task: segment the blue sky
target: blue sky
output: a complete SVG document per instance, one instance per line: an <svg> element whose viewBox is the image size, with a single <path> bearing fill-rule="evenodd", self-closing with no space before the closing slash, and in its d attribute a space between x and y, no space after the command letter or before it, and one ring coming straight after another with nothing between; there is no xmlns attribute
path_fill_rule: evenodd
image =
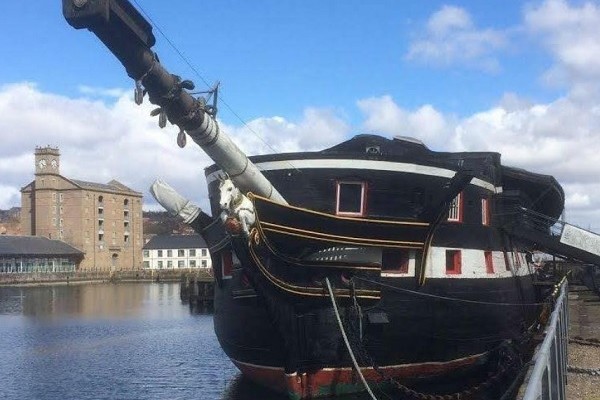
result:
<svg viewBox="0 0 600 400"><path fill-rule="evenodd" d="M600 6L595 1L539 0L527 2L485 1L428 2L390 1L231 1L136 0L167 37L155 29L156 50L166 68L196 82L198 88L206 87L169 44L169 39L209 84L221 80L223 98L261 137L246 129L234 113L221 104L219 118L223 126L249 154L272 152L265 142L279 151L318 150L362 132L419 137L433 149L453 151L470 150L500 151L505 163L556 176L567 192L567 218L581 225L600 230L600 201L593 195L600 189L597 153L600 148L600 91ZM176 128L160 130L148 115L151 105L137 107L130 101L133 84L117 61L90 32L73 30L62 17L61 2L5 2L0 15L0 46L4 61L0 63L0 112L5 116L0 123L0 209L20 204L18 190L33 178L33 150L36 145L56 144L61 150L63 175L100 182L115 178L144 193L148 209L155 206L146 189L157 175L164 177L200 204L206 204L203 171L211 162L192 145L181 151L175 143Z"/></svg>

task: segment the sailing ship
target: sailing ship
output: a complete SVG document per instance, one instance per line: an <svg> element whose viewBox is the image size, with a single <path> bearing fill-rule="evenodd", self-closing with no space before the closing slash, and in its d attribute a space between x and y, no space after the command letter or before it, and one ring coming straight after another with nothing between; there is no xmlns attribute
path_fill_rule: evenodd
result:
<svg viewBox="0 0 600 400"><path fill-rule="evenodd" d="M466 398L500 376L488 371L489 364L515 363L509 350L526 341L540 324L549 290L535 285L535 271L529 258L532 244L563 247L550 233L564 209L564 191L553 177L502 165L500 154L493 152L436 152L415 138L359 135L323 151L264 155L248 157L217 127L215 105L188 94L193 84L167 72L151 49L155 41L150 24L125 0L63 0L63 13L72 27L90 29L112 51L136 82L136 101L141 102L147 91L151 102L158 105L159 122L163 127L167 120L181 128L177 143L184 145L187 134L216 162L206 170L211 213L204 213L161 182L153 186L153 192L164 207L184 217L208 242L216 278L214 325L221 347L243 374L256 382L299 399L363 391L375 386L394 385L410 397L434 384L443 387L448 381L470 384L466 389L445 389L446 398ZM240 225L240 209L252 217ZM474 375L483 380L473 384Z"/></svg>

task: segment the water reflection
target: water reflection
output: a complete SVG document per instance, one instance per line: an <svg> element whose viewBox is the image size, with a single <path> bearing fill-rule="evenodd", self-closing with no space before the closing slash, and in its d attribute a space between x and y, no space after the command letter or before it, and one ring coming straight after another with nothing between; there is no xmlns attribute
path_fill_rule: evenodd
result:
<svg viewBox="0 0 600 400"><path fill-rule="evenodd" d="M223 352L214 333L212 315L198 314L187 304L182 303L179 296L179 284L101 284L35 287L0 287L0 399L20 400L81 399L133 399L272 400L286 400L286 396L269 391L243 378ZM347 399L367 399L362 396Z"/></svg>
<svg viewBox="0 0 600 400"><path fill-rule="evenodd" d="M180 302L178 284L137 284L133 283L36 287L0 287L0 399L58 399L195 399L220 400L238 372L222 351L214 334L212 316L191 314L187 305Z"/></svg>
<svg viewBox="0 0 600 400"><path fill-rule="evenodd" d="M254 400L258 399L281 400L290 400L286 395L275 393L265 388L259 386L244 377L239 373L228 386L223 395L222 400Z"/></svg>
<svg viewBox="0 0 600 400"><path fill-rule="evenodd" d="M176 284L151 284L126 283L118 284L65 285L34 287L0 287L0 314L20 314L25 316L49 318L67 316L74 316L94 318L124 318L137 317L162 311L159 306L165 305L165 301L170 302L178 293L178 288ZM149 303L154 303L152 307L146 307Z"/></svg>

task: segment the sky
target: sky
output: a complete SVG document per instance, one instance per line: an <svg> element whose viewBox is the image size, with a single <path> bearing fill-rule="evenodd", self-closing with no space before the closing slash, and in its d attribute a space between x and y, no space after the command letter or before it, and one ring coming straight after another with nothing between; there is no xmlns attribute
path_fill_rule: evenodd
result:
<svg viewBox="0 0 600 400"><path fill-rule="evenodd" d="M511 1L373 1L273 0L249 1L217 0L187 1L133 0L134 5L152 19L161 63L171 72L194 81L199 91L219 81L221 90L218 118L222 128L248 155L324 149L361 133L375 133L387 137L402 135L416 137L436 151L500 151L503 164L555 176L566 193L566 221L600 232L600 169L600 2L559 0ZM159 176L205 209L207 205L204 169L212 163L190 140L183 150L176 145L177 127L159 128L148 100L140 107L133 102L133 83L116 59L91 32L71 28L62 17L61 1L3 2L0 23L0 210L20 205L20 189L33 180L35 146L59 146L62 176L102 183L115 179L144 194L145 209L159 209L147 188Z"/></svg>

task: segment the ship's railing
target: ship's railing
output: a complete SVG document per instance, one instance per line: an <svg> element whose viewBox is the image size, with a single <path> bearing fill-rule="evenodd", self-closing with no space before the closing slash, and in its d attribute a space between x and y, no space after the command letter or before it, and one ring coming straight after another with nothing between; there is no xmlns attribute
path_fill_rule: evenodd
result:
<svg viewBox="0 0 600 400"><path fill-rule="evenodd" d="M567 382L567 355L568 333L568 284L566 278L561 285L558 297L545 334L545 339L537 349L532 360L534 364L529 371L517 399L522 400L561 400L566 399L565 387Z"/></svg>

